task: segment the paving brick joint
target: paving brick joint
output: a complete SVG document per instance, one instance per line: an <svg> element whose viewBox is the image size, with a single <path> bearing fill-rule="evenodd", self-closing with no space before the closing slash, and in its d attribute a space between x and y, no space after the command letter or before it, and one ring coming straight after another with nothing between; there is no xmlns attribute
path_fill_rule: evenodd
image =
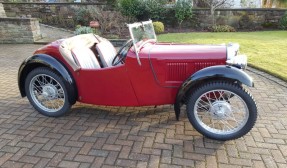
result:
<svg viewBox="0 0 287 168"><path fill-rule="evenodd" d="M221 142L208 139L201 136L190 124L185 114L180 117L180 121L176 121L172 105L167 105L155 107L110 107L76 104L66 116L58 118L45 117L34 110L26 99L20 97L17 84L17 74L18 68L23 59L30 55L40 45L0 45L0 149L0 167L70 167L98 167L147 167L156 168L173 167L177 168L186 167L274 167L285 168L287 159L287 88L276 80L270 80L259 74L260 72L255 70L247 71L255 79L255 87L250 89L258 105L259 114L257 123L250 133L243 137L233 141Z"/></svg>

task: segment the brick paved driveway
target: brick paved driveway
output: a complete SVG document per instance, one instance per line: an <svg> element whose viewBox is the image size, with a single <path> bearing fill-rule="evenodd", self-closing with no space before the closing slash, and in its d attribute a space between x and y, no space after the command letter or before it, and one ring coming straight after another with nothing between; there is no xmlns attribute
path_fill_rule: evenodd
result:
<svg viewBox="0 0 287 168"><path fill-rule="evenodd" d="M0 167L70 167L188 167L282 167L286 168L287 150L287 88L282 86L287 84L279 81L275 82L265 78L266 74L258 75L253 72L247 72L255 78L256 87L251 90L259 105L259 117L254 129L244 137L233 141L223 142L214 141L204 138L193 129L185 116L182 116L180 121L176 121L172 107L168 106L137 108L116 108L82 105L75 106L67 116L59 118L48 118L37 113L29 104L27 100L20 97L17 86L17 72L19 65L24 58L30 55L33 50L39 47L35 45L0 45Z"/></svg>

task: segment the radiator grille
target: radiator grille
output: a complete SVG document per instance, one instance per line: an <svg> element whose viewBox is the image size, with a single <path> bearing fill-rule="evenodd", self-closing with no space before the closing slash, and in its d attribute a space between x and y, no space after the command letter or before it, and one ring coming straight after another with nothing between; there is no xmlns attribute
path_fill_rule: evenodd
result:
<svg viewBox="0 0 287 168"><path fill-rule="evenodd" d="M189 64L185 63L167 63L168 70L167 73L167 81L181 81L185 79L187 74L187 65Z"/></svg>

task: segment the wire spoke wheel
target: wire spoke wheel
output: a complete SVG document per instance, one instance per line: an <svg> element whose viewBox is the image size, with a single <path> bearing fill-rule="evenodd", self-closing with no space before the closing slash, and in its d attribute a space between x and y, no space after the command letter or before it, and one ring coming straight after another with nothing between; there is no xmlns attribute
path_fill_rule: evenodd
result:
<svg viewBox="0 0 287 168"><path fill-rule="evenodd" d="M196 130L205 136L212 139L221 140L228 140L235 139L241 137L250 131L254 125L257 117L257 107L255 102L253 98L248 91L247 91L241 86L236 83L227 82L223 81L215 81L213 82L209 82L202 85L194 91L191 94L187 102L187 115L190 122Z"/></svg>
<svg viewBox="0 0 287 168"><path fill-rule="evenodd" d="M246 123L248 119L249 115L249 111L246 104L241 97L234 93L226 90L212 90L201 95L197 100L194 107L195 117L199 124L207 130L214 133L221 134L228 134L236 132L242 128Z"/></svg>
<svg viewBox="0 0 287 168"><path fill-rule="evenodd" d="M33 100L37 105L40 108L48 112L55 112L61 109L64 105L65 101L65 97L63 89L59 82L57 81L52 77L48 75L44 74L39 74L32 78L29 88L31 96Z"/></svg>
<svg viewBox="0 0 287 168"><path fill-rule="evenodd" d="M36 110L43 114L47 116L51 116L55 117L60 116L64 114L70 109L71 105L68 100L67 97L66 89L62 78L48 68L36 68L28 74L28 75L25 82L25 89L29 100Z"/></svg>

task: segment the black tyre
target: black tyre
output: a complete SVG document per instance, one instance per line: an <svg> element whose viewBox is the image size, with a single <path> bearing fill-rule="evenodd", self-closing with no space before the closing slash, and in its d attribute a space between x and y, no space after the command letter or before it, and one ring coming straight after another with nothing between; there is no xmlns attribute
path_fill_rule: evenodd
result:
<svg viewBox="0 0 287 168"><path fill-rule="evenodd" d="M29 73L25 81L25 91L28 98L30 102L37 111L46 116L56 117L61 116L68 112L72 104L69 103L67 91L62 78L57 74L52 71L49 68L41 67L33 70Z"/></svg>
<svg viewBox="0 0 287 168"><path fill-rule="evenodd" d="M253 98L248 91L247 91L241 86L236 83L234 83L223 81L215 81L213 82L205 83L195 90L191 92L191 96L189 98L187 102L187 115L190 122L196 130L205 136L212 139L219 140L230 140L235 139L241 137L249 132L253 127L256 121L257 117L257 107L255 102Z"/></svg>

